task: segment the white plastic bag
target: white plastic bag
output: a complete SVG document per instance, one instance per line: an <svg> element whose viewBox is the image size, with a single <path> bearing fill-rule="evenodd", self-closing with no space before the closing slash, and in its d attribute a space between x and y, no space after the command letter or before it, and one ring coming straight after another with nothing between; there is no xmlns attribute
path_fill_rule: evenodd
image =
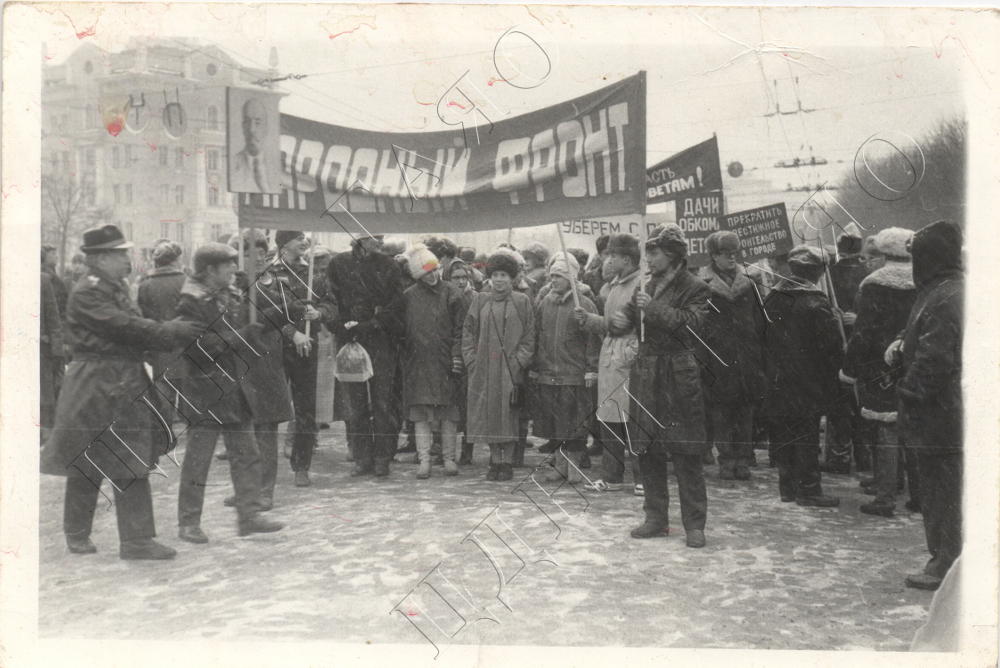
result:
<svg viewBox="0 0 1000 668"><path fill-rule="evenodd" d="M371 359L364 347L359 342L349 342L340 348L336 356L336 368L335 375L336 379L342 382L352 382L359 383L368 381L374 374Z"/></svg>

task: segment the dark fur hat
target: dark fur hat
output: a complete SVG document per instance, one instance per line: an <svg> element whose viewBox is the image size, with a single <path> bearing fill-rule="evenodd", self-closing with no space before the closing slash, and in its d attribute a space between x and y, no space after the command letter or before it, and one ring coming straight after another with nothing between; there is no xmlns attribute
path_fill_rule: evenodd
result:
<svg viewBox="0 0 1000 668"><path fill-rule="evenodd" d="M498 252L491 255L487 261L485 273L490 278L495 271L502 271L507 273L511 278L515 278L518 274L520 270L520 266L514 257L507 253Z"/></svg>
<svg viewBox="0 0 1000 668"><path fill-rule="evenodd" d="M607 241L606 252L631 257L637 265L640 260L639 239L633 235L622 233L611 235Z"/></svg>

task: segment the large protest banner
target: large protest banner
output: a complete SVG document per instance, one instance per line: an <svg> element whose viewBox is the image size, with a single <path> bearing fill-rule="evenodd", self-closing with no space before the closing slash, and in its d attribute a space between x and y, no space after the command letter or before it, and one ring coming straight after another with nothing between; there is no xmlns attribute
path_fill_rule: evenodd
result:
<svg viewBox="0 0 1000 668"><path fill-rule="evenodd" d="M490 125L427 133L382 133L352 129L281 114L281 155L282 189L279 194L247 193L238 195L240 227L364 233L360 226L373 233L473 231L536 225L593 216L638 213L645 211L645 72L572 100Z"/></svg>
<svg viewBox="0 0 1000 668"><path fill-rule="evenodd" d="M691 147L664 160L649 168L646 173L647 204L650 204L674 200L681 196L722 189L722 181L717 139L714 135L711 139Z"/></svg>
<svg viewBox="0 0 1000 668"><path fill-rule="evenodd" d="M708 264L710 260L705 244L705 239L712 233L720 229L720 222L723 212L723 198L721 192L711 192L689 197L684 197L676 200L676 220L677 224L685 234L688 245L688 262L690 266L700 266Z"/></svg>
<svg viewBox="0 0 1000 668"><path fill-rule="evenodd" d="M739 237L743 260L751 262L788 253L794 245L784 202L725 215L722 220L722 228L736 233Z"/></svg>

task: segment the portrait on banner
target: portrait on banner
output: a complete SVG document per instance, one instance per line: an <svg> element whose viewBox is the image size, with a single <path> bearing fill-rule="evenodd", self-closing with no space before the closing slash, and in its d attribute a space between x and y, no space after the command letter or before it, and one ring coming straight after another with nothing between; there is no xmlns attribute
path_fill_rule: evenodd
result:
<svg viewBox="0 0 1000 668"><path fill-rule="evenodd" d="M281 189L281 172L279 148L280 125L278 104L280 99L278 95L230 87L227 91L227 129L228 191L239 193L278 193Z"/></svg>

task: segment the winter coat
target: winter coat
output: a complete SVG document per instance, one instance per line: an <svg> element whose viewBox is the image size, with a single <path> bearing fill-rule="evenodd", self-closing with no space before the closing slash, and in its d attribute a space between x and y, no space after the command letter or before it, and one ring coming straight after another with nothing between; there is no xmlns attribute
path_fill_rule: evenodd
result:
<svg viewBox="0 0 1000 668"><path fill-rule="evenodd" d="M90 269L74 287L67 304L67 327L72 333L73 359L67 369L56 410L55 427L42 453L42 472L48 474L87 478L91 480L145 478L159 455L168 451L172 438L142 398L146 398L163 415L169 414L158 393L151 390L151 382L143 367L143 353L147 350L172 350L177 343L157 321L142 318L130 298L125 281L116 281L97 269Z"/></svg>
<svg viewBox="0 0 1000 668"><path fill-rule="evenodd" d="M683 267L668 281L661 276L653 276L644 288L653 298L645 310L645 340L639 343L639 355L630 373L629 392L634 396L629 413L629 421L636 424L636 434L633 438L633 448L640 451L654 443L674 454L701 455L706 443L704 403L696 349L701 346L693 333L701 331L708 309L709 289L707 285ZM626 313L635 328L639 330L639 310L633 297L626 308Z"/></svg>
<svg viewBox="0 0 1000 668"><path fill-rule="evenodd" d="M884 351L904 327L916 297L916 291L912 278L911 263L889 260L884 266L868 275L862 282L855 304L857 316L845 355L842 379L855 385L860 402L862 418L895 423L897 419L895 387L900 373L884 363Z"/></svg>
<svg viewBox="0 0 1000 668"><path fill-rule="evenodd" d="M138 284L137 302L143 317L159 321L174 319L181 290L186 279L186 275L180 268L168 266L155 269L141 278ZM159 377L176 356L176 351L152 353L148 356L153 370L154 378Z"/></svg>
<svg viewBox="0 0 1000 668"><path fill-rule="evenodd" d="M272 273L263 272L252 290L248 289L248 280L245 274L237 274L237 287L241 295L240 314L240 324L249 323L249 296L253 296L257 309L257 321L265 325L249 343L260 356L253 355L243 356L248 365L241 381L241 386L255 424L281 423L293 418L290 392L283 362L283 346L287 339L282 330L289 324L285 315L273 305L280 302L280 294Z"/></svg>
<svg viewBox="0 0 1000 668"><path fill-rule="evenodd" d="M138 286L138 305L144 317L155 320L162 321L170 320L174 317L181 290L186 280L186 275L182 270L174 266L167 266L154 269L140 279Z"/></svg>
<svg viewBox="0 0 1000 668"><path fill-rule="evenodd" d="M535 308L535 323L536 343L531 375L533 380L541 385L584 385L586 374L597 374L600 343L599 336L578 323L574 315L575 304L570 290L560 296L550 290ZM580 306L590 314L598 317L596 307L590 299L580 295Z"/></svg>
<svg viewBox="0 0 1000 668"><path fill-rule="evenodd" d="M461 358L462 330L467 309L464 305L461 291L454 285L440 279L433 287L420 280L404 292L406 331L403 359L403 405L407 408L417 405L454 405L456 378L452 373L453 359Z"/></svg>
<svg viewBox="0 0 1000 668"><path fill-rule="evenodd" d="M589 261L583 273L582 282L590 288L593 294L598 295L602 295L602 290L606 282L603 276L603 264L604 258L599 255L594 255ZM594 302L603 313L600 302Z"/></svg>
<svg viewBox="0 0 1000 668"><path fill-rule="evenodd" d="M632 365L638 354L638 336L631 323L622 331L612 324L612 316L616 313L624 313L639 284L640 271L636 270L624 278L616 277L602 288L605 306L603 315L588 314L586 325L589 330L603 337L598 364L598 390L596 414L598 419L607 422L620 423L629 413L628 381Z"/></svg>
<svg viewBox="0 0 1000 668"><path fill-rule="evenodd" d="M39 390L43 421L42 426L51 428L58 389L57 384L63 373L64 354L62 330L62 324L55 293L53 276L41 271L40 276L39 352L40 382Z"/></svg>
<svg viewBox="0 0 1000 668"><path fill-rule="evenodd" d="M532 361L535 343L534 318L529 295L513 291L501 297L492 292L479 293L474 297L463 326L462 353L468 375L467 440L473 443L497 443L517 440L521 409L510 405L514 384L524 385L525 371Z"/></svg>
<svg viewBox="0 0 1000 668"><path fill-rule="evenodd" d="M711 290L709 309L701 336L710 351L703 348L698 356L702 364L702 374L707 398L715 404L755 404L763 397L766 383L760 339L763 329L764 319L757 291L753 282L742 270L737 269L731 283L715 269L714 263L700 268L699 277L705 281ZM725 367L716 357L725 362Z"/></svg>
<svg viewBox="0 0 1000 668"><path fill-rule="evenodd" d="M282 329L286 348L294 349L293 336L296 331L304 333L307 321L303 317L308 303L320 312L320 319L311 321L310 332L313 346L316 346L319 332L324 323L328 325L335 321L338 315L338 300L328 292L328 284L321 273L314 272L311 288L307 288L309 276L308 263L303 258L290 262L285 262L278 259L268 267L268 271L275 280L273 291L277 293L277 301L273 306L280 307L284 318Z"/></svg>
<svg viewBox="0 0 1000 668"><path fill-rule="evenodd" d="M907 445L922 453L941 454L960 452L963 447L962 353L964 294L964 278L960 270L941 272L920 289L906 325L903 341L903 376L897 387L900 429Z"/></svg>
<svg viewBox="0 0 1000 668"><path fill-rule="evenodd" d="M590 287L584 283L577 281L577 287L578 293L581 299L586 298L592 302L597 310L597 314L601 312L599 306L600 298L594 294ZM551 291L551 282L546 282L538 291L534 301L536 308L541 302Z"/></svg>
<svg viewBox="0 0 1000 668"><path fill-rule="evenodd" d="M836 319L826 295L813 285L800 285L785 280L774 288L765 300L764 349L765 369L768 385L764 408L764 415L778 418L805 419L813 415L823 414L835 404L839 390L838 372L843 358L843 346Z"/></svg>
<svg viewBox="0 0 1000 668"><path fill-rule="evenodd" d="M196 277L189 277L182 288L176 312L179 319L203 324L209 328L196 342L192 341L185 347L178 364L172 364L167 374L169 378L179 380L178 386L184 397L200 411L198 420L206 422L214 421L208 411L223 425L239 424L251 420L251 414L244 390L247 370L257 362L252 341L258 337L245 331L238 335L227 324L238 330L242 329L239 294L233 287L213 291Z"/></svg>

